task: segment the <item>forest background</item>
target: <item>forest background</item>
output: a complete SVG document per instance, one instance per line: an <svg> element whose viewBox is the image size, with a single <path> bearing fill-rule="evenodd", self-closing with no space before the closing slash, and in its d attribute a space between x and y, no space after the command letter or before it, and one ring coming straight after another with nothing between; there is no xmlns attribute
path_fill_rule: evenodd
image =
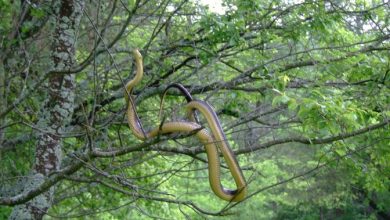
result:
<svg viewBox="0 0 390 220"><path fill-rule="evenodd" d="M390 219L390 143L389 139L390 93L390 2L385 0L320 0L316 1L266 0L225 0L216 12L193 0L116 0L110 1L58 0L0 1L0 219L56 219L61 218L84 219ZM182 83L196 99L205 100L213 106L248 182L248 196L244 201L236 203L225 202L213 194L208 183L207 160L204 148L195 138L186 136L163 136L143 142L135 138L128 127L125 115L124 83L134 77L135 68L132 51L138 47L144 58L145 77L134 91L138 113L145 128L157 127L161 122L158 116L161 92L171 83ZM171 90L164 103L165 121L182 120L185 101L180 94ZM235 187L222 159L222 183L228 187Z"/></svg>

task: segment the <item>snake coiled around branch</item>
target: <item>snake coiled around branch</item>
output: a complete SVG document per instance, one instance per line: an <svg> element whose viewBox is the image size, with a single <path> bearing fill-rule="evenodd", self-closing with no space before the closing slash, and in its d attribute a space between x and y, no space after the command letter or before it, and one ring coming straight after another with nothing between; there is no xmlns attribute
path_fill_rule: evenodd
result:
<svg viewBox="0 0 390 220"><path fill-rule="evenodd" d="M186 110L190 121L183 121L165 122L153 129L148 131L144 130L136 111L136 107L131 95L134 87L142 80L143 74L143 65L142 56L138 50L134 50L133 53L136 64L136 76L125 85L125 96L127 103L127 117L129 126L134 135L141 140L149 139L159 135L175 133L195 133L195 135L204 146L207 154L208 164L209 180L211 188L216 195L223 200L236 202L241 201L245 198L247 191L246 181L235 157L228 143L218 118L212 107L206 102L193 99L190 94L186 92L185 88L180 85L168 86L164 93L171 87L175 87L185 94L187 101ZM218 148L219 148L235 182L237 189L234 190L226 189L222 186L220 177L221 175ZM195 111L200 112L206 120L211 132L211 134L203 127L199 123Z"/></svg>

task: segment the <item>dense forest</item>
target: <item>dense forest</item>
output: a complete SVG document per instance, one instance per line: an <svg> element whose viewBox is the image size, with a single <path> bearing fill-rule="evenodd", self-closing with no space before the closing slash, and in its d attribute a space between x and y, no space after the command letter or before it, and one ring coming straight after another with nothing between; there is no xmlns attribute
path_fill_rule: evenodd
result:
<svg viewBox="0 0 390 220"><path fill-rule="evenodd" d="M235 0L211 1L181 0L114 0L110 1L58 0L0 0L0 219L308 219L390 219L390 4L388 0ZM245 194L241 199L221 199L212 186L237 189L234 170L243 175ZM175 122L196 127L193 131L158 132L153 136L144 135L152 129L162 130ZM200 137L200 130L212 138L217 156L211 157ZM129 91L126 86L139 72L143 67L143 78ZM190 103L208 106L209 116L196 107L188 112ZM215 122L225 134L220 141L212 131ZM184 92L168 86L181 84L192 98L188 104ZM131 123L142 127L144 138L135 136ZM209 171L211 164L220 170L220 178ZM137 62L136 48L143 57ZM220 142L232 149L225 151ZM238 164L232 170L230 160Z"/></svg>

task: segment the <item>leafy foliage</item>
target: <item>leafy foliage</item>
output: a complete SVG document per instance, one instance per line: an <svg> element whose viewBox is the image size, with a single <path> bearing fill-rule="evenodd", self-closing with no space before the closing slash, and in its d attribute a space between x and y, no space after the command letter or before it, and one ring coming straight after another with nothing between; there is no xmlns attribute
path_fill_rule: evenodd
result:
<svg viewBox="0 0 390 220"><path fill-rule="evenodd" d="M49 67L55 15L50 13L50 4L19 3L15 4L0 0L0 41L1 45L0 84L0 198L17 195L16 185L21 177L28 175L36 159L34 155L40 119L45 116L42 106L48 94L47 77L56 74L75 74L77 87L72 119L66 125L66 131L57 131L62 141L62 170L81 162L80 168L71 173L64 174L56 184L52 207L47 214L46 218L70 217L78 219L143 219L147 218L184 219L224 218L231 219L389 219L390 159L389 124L390 108L389 3L385 1L292 1L224 0L224 13L215 13L196 1L178 0L86 1L75 47L77 64L73 68L57 72ZM128 127L125 116L124 84L133 77L134 68L131 50L138 47L144 56L145 74L143 81L135 89L137 110L144 126L148 128L159 126L162 120L158 115L160 94L167 85L174 82L183 84L196 98L208 101L216 110L232 147L248 181L249 195L246 201L238 203L227 203L216 198L209 187L206 156L203 147L194 137L161 136L146 145L134 137ZM183 99L175 92L170 92L164 103L164 121L182 120L185 116ZM222 157L222 185L235 188ZM124 149L125 153L107 156L92 155L92 151L111 152ZM12 208L7 206L0 206L0 219L7 218Z"/></svg>

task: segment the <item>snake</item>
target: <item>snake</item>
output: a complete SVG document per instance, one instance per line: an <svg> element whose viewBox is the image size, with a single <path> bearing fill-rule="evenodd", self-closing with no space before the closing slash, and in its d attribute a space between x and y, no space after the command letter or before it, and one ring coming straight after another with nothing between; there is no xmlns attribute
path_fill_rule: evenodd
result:
<svg viewBox="0 0 390 220"><path fill-rule="evenodd" d="M132 96L132 92L135 86L139 84L143 77L143 59L141 53L135 48L133 55L135 60L136 72L135 77L127 82L125 86L125 98L127 105L126 111L127 119L130 129L135 137L143 141L162 135L175 133L186 134L194 134L205 148L208 164L209 183L212 190L216 196L223 200L231 202L238 202L245 199L247 192L247 185L242 171L233 152L230 147L217 115L211 106L207 102L193 99L190 95L186 95L187 102L186 107L187 115L190 121L179 121L165 122L157 127L147 131L143 129L141 121L137 114L135 102ZM236 186L235 190L223 188L221 181L221 168L218 149L219 149L234 180ZM195 111L200 112L206 120L209 126L211 133L199 123ZM186 90L179 88L181 86L170 86L178 88L182 93L186 94ZM170 87L168 86L165 91L164 96Z"/></svg>
<svg viewBox="0 0 390 220"><path fill-rule="evenodd" d="M161 118L162 114L164 100L167 93L170 88L175 88L179 90L184 96L187 102L188 103L194 100L189 91L182 85L178 83L172 83L168 85L164 90L161 97L160 103L159 118ZM198 115L197 115L196 111L192 111L194 112L189 112L186 114L192 114L190 117L191 119L197 123L199 123Z"/></svg>

